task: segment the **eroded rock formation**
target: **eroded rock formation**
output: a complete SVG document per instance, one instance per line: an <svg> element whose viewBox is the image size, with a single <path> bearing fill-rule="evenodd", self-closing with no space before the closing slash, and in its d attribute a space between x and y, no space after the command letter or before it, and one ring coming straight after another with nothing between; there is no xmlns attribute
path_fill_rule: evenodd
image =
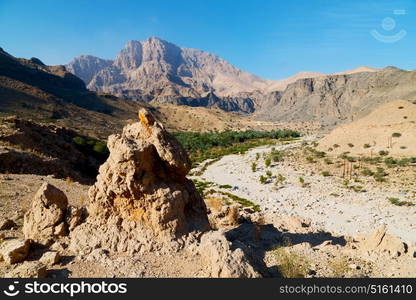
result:
<svg viewBox="0 0 416 300"><path fill-rule="evenodd" d="M146 110L141 110L139 114L140 122L126 126L121 134L110 136L108 142L110 157L100 168L96 184L90 189L89 194L91 202L88 209L91 216L103 217L118 216L123 220L134 221L157 234L165 234L175 237L194 231L204 231L209 228L205 204L196 190L194 184L185 177L191 168L191 163L185 151L175 138L168 133L158 121Z"/></svg>

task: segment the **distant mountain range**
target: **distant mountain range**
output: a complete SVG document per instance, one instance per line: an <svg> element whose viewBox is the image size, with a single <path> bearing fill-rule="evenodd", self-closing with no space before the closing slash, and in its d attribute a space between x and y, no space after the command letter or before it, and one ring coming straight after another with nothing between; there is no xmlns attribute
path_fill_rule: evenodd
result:
<svg viewBox="0 0 416 300"><path fill-rule="evenodd" d="M406 71L391 67L380 69L362 67L329 75L317 72L302 72L286 79L276 80L267 80L240 70L219 57L203 51L179 47L157 38L150 38L144 41L129 41L114 60L108 60L88 55L81 55L65 66L47 66L37 59L18 59L0 50L0 112L24 111L29 115L41 115L45 117L59 120L76 114L81 109L87 109L86 117L92 111L115 119L120 115L132 115L129 102L144 105L148 103L186 105L196 107L215 107L223 110L249 114L257 120L276 121L311 121L320 123L324 127L332 127L367 114L381 104L398 99L416 101L416 71ZM113 100L109 95L119 97L130 101Z"/></svg>

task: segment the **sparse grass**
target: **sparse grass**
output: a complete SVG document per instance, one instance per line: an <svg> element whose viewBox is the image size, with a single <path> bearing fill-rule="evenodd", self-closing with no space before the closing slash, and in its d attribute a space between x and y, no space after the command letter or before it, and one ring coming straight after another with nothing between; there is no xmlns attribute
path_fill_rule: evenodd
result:
<svg viewBox="0 0 416 300"><path fill-rule="evenodd" d="M272 172L269 170L267 171L266 172L266 176L269 178L273 177L272 176Z"/></svg>
<svg viewBox="0 0 416 300"><path fill-rule="evenodd" d="M281 275L285 278L305 278L309 269L310 263L307 259L295 253L291 253L286 250L283 246L278 246L273 250L273 254L275 258L278 269Z"/></svg>
<svg viewBox="0 0 416 300"><path fill-rule="evenodd" d="M345 257L342 257L335 259L330 262L329 267L330 268L332 272L332 276L336 278L340 278L345 277L349 270L349 265L348 261Z"/></svg>
<svg viewBox="0 0 416 300"><path fill-rule="evenodd" d="M390 153L389 152L384 150L380 150L379 153L380 156L386 156Z"/></svg>
<svg viewBox="0 0 416 300"><path fill-rule="evenodd" d="M262 174L259 178L260 183L262 184L266 184L267 182L267 177L263 176Z"/></svg>
<svg viewBox="0 0 416 300"><path fill-rule="evenodd" d="M265 165L266 167L270 167L271 163L271 159L272 158L269 157L265 158Z"/></svg>
<svg viewBox="0 0 416 300"><path fill-rule="evenodd" d="M254 211L259 212L260 210L260 206L247 199L243 198L228 192L222 192L220 191L219 193L240 204L244 207L251 207Z"/></svg>
<svg viewBox="0 0 416 300"><path fill-rule="evenodd" d="M252 172L256 172L257 168L257 163L253 162L252 161L251 168Z"/></svg>
<svg viewBox="0 0 416 300"><path fill-rule="evenodd" d="M329 165L333 164L333 161L329 158L325 158L324 160L325 164Z"/></svg>
<svg viewBox="0 0 416 300"><path fill-rule="evenodd" d="M225 185L219 185L219 188L226 189L231 189L232 187L232 186L227 184Z"/></svg>
<svg viewBox="0 0 416 300"><path fill-rule="evenodd" d="M386 199L392 204L398 206L414 206L415 204L409 201L401 201L401 200L397 198L390 197Z"/></svg>
<svg viewBox="0 0 416 300"><path fill-rule="evenodd" d="M332 176L331 172L327 171L322 171L321 175L325 177L327 177Z"/></svg>

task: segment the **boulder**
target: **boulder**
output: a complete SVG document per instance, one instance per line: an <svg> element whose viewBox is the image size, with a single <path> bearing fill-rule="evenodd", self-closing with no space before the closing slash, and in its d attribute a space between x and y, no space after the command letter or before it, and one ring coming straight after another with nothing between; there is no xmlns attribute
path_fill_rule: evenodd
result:
<svg viewBox="0 0 416 300"><path fill-rule="evenodd" d="M60 258L60 256L58 252L54 251L46 251L42 256L39 261L40 262L46 265L53 265L59 262Z"/></svg>
<svg viewBox="0 0 416 300"><path fill-rule="evenodd" d="M395 257L407 253L407 245L398 237L394 235L387 234L387 228L384 224L376 229L368 236L361 242L360 247L362 251L368 251L383 252Z"/></svg>
<svg viewBox="0 0 416 300"><path fill-rule="evenodd" d="M0 249L0 255L3 260L7 263L10 264L14 264L22 261L25 260L29 253L30 245L30 241L26 239L14 239L12 240L6 241L1 244Z"/></svg>
<svg viewBox="0 0 416 300"><path fill-rule="evenodd" d="M117 216L124 220L133 221L142 227L150 230L157 236L163 235L175 238L193 231L204 231L209 229L206 206L192 181L185 178L191 167L191 163L186 152L178 141L169 133L165 130L162 124L155 120L152 114L143 108L139 113L140 121L126 126L121 134L111 135L108 140L109 158L100 168L96 183L89 190L90 203L88 210L90 216L106 219L110 216Z"/></svg>
<svg viewBox="0 0 416 300"><path fill-rule="evenodd" d="M228 241L223 233L219 231L211 231L202 235L198 251L203 258L208 262L209 271L211 277L222 278L257 278L262 276L256 271L255 271L242 250L239 247L234 250L231 249L231 243Z"/></svg>
<svg viewBox="0 0 416 300"><path fill-rule="evenodd" d="M44 183L35 195L31 207L24 216L23 233L27 239L31 239L42 244L50 244L54 238L65 235L66 233L65 215L68 202L66 195L60 190L49 183Z"/></svg>
<svg viewBox="0 0 416 300"><path fill-rule="evenodd" d="M33 261L29 262L25 262L12 270L5 275L5 278L46 278L47 274L47 270L45 265L39 262Z"/></svg>

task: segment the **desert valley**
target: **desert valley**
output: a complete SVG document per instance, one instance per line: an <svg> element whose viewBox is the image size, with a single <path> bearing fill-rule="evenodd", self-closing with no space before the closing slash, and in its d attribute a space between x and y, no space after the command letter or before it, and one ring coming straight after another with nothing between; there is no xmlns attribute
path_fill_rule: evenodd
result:
<svg viewBox="0 0 416 300"><path fill-rule="evenodd" d="M18 58L0 48L0 277L68 278L73 277L332 277L416 277L416 72L392 67L379 68L351 66L350 70L327 74L319 72L302 72L285 79L275 80L265 79L241 70L220 57L204 51L182 47L156 37L140 41L129 41L114 59L104 59L91 55L80 55L65 65L49 66L37 58Z"/></svg>

